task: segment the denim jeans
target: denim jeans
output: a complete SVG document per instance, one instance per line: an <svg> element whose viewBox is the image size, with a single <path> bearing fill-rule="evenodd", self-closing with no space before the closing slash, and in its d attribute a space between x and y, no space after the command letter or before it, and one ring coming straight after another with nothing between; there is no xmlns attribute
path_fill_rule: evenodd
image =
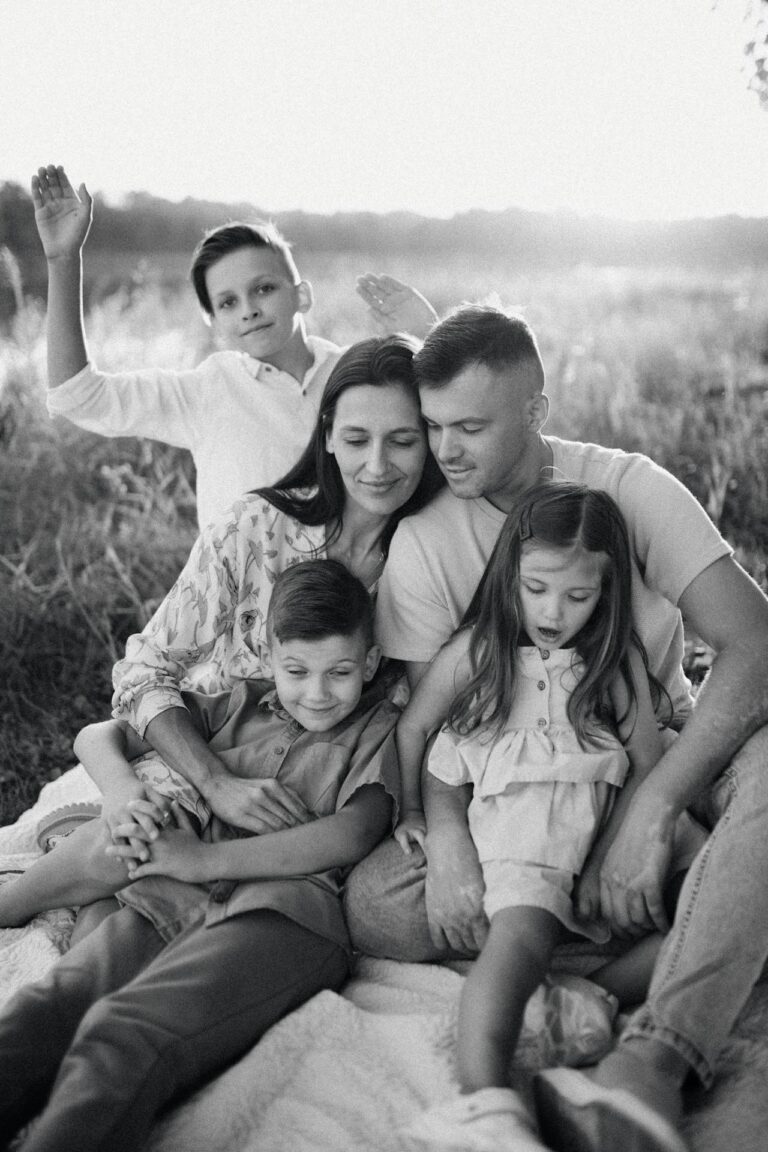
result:
<svg viewBox="0 0 768 1152"><path fill-rule="evenodd" d="M42 1108L42 1115L23 1143L23 1152L135 1152L144 1146L157 1113L242 1056L271 1026L323 988L338 990L348 974L348 959L343 949L271 910L250 912L207 928L198 922L166 945L151 924L131 908L114 913L56 964L43 980L21 989L0 1014L0 1131L7 1140Z"/></svg>
<svg viewBox="0 0 768 1152"><path fill-rule="evenodd" d="M622 1036L622 1041L640 1035L650 1036L678 1050L707 1088L711 1085L719 1055L768 958L768 726L747 741L695 810L713 830L689 871L681 890L674 922L658 958L645 1004L634 1014Z"/></svg>
<svg viewBox="0 0 768 1152"><path fill-rule="evenodd" d="M649 1035L679 1050L706 1086L711 1083L718 1056L768 957L768 728L763 728L747 742L694 810L713 830L690 867L680 894L673 925L656 964L647 1002L632 1018L623 1036ZM457 956L435 946L429 935L424 897L426 862L418 848L407 858L394 840L387 840L353 870L347 881L345 901L347 920L354 947L364 953L415 962L436 962Z"/></svg>

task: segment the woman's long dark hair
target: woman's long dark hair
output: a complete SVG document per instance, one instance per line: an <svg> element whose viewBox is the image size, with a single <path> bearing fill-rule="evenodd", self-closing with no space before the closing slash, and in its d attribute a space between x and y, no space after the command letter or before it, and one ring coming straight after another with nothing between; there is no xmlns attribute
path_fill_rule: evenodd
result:
<svg viewBox="0 0 768 1152"><path fill-rule="evenodd" d="M447 722L460 735L480 729L498 737L507 722L515 692L516 652L523 627L519 595L520 558L525 548L537 544L607 554L608 563L603 574L601 596L592 614L573 641L577 655L586 669L567 702L567 712L582 747L600 742L599 728L606 727L618 736L620 723L626 718L615 716L608 689L618 673L628 688L630 711L637 701L629 659L631 645L638 649L648 670L647 655L632 625L631 596L631 553L625 521L617 505L607 493L566 481L545 481L528 490L508 516L461 627L472 627L469 653L472 678L454 699ZM670 698L660 683L649 673L653 705Z"/></svg>
<svg viewBox="0 0 768 1152"><path fill-rule="evenodd" d="M341 531L346 492L335 455L326 450L326 437L333 425L339 398L350 388L361 386L383 386L399 385L417 395L412 359L420 344L410 336L396 335L366 339L351 346L341 357L331 372L323 392L317 420L309 442L300 459L275 485L255 490L281 511L307 525L332 524L330 541ZM427 452L423 473L416 489L407 502L392 515L382 536L381 545L385 555L398 521L422 508L446 482L431 453Z"/></svg>

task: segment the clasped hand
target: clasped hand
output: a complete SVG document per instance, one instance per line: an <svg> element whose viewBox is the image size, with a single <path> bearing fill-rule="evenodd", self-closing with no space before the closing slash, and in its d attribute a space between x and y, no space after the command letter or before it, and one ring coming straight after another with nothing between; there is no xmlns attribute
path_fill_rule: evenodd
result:
<svg viewBox="0 0 768 1152"><path fill-rule="evenodd" d="M106 850L107 854L123 861L131 881L152 875L163 875L191 883L201 883L209 879L203 867L205 846L197 834L190 818L177 802L167 803L164 811L152 802L135 801L130 805L131 813L135 818L114 828L114 842Z"/></svg>

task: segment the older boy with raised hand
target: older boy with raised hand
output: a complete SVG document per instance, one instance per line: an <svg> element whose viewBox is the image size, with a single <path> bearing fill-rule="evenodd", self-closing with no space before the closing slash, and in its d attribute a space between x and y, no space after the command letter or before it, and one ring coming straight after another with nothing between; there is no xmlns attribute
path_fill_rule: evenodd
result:
<svg viewBox="0 0 768 1152"><path fill-rule="evenodd" d="M543 368L534 336L525 322L494 309L466 306L432 329L414 363L432 450L450 486L420 513L401 522L392 543L378 598L378 634L386 655L407 661L412 684L462 620L508 511L517 496L542 477L565 478L606 490L615 498L627 521L634 555L633 614L653 672L669 691L681 731L637 793L601 871L603 913L620 933L637 935L653 927L668 929L662 898L677 817L697 800L713 831L689 873L645 1003L592 1077L568 1068L543 1074L538 1087L543 1133L555 1149L675 1151L682 1147L677 1131L683 1085L693 1076L709 1087L725 1041L768 957L768 696L765 671L768 648L768 600L740 566L698 503L671 475L643 456L541 434L548 411ZM352 872L346 904L353 939L361 950L413 959L437 959L455 950L466 955L478 951L488 927L482 912L482 878L467 826L468 799L426 774L424 784L427 825L426 857L406 856L390 841ZM683 671L683 616L717 655L695 708ZM461 1137L472 1149L470 1117Z"/></svg>
<svg viewBox="0 0 768 1152"><path fill-rule="evenodd" d="M23 1144L25 1152L133 1152L144 1145L156 1115L240 1057L273 1024L322 989L339 989L347 975L350 948L338 894L345 870L370 850L392 825L399 787L393 731L399 712L372 681L378 665L370 600L364 586L337 561L318 559L285 570L275 583L268 616L268 641L273 681L245 681L230 695L185 698L203 732L234 773L264 780L279 779L305 815L296 826L249 836L202 813L189 785L161 765L147 766L161 807L172 797L176 823L158 830L144 818L153 806L139 802L132 819L117 828L114 855L127 862L135 883L121 892L122 908L71 949L42 981L22 989L0 1015L0 1129L7 1139L42 1108L42 1115ZM81 754L103 789L120 788L134 773L124 757L147 751L144 742L119 721L93 728ZM78 865L73 834L38 863L70 868L75 895ZM182 808L202 814L206 830L199 836ZM146 841L149 860L138 861L128 839ZM87 860L80 860L80 877L87 882Z"/></svg>
<svg viewBox="0 0 768 1152"><path fill-rule="evenodd" d="M246 491L272 483L294 463L309 440L323 387L342 350L332 342L306 334L305 317L313 304L312 286L300 276L288 243L271 223L231 223L213 230L201 242L194 253L191 276L204 316L213 327L222 348L193 369L182 371L154 369L106 374L89 362L82 315L82 252L92 219L92 199L83 183L76 192L61 166L41 167L31 182L36 221L48 265L48 410L53 415L61 415L84 429L109 436L143 436L191 450L197 471L198 521L203 526ZM379 327L391 333L401 328L421 337L437 316L423 296L392 278L368 274L360 279L359 290Z"/></svg>

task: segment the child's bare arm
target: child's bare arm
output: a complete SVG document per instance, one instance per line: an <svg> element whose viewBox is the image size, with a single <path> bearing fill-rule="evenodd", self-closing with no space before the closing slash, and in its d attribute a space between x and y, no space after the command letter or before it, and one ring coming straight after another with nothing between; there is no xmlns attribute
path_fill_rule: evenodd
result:
<svg viewBox="0 0 768 1152"><path fill-rule="evenodd" d="M405 332L422 339L439 318L431 303L417 290L391 276L374 274L369 272L357 278L356 291L368 306L369 312L376 326L384 333Z"/></svg>
<svg viewBox="0 0 768 1152"><path fill-rule="evenodd" d="M392 800L380 785L365 785L357 790L340 811L305 824L275 832L234 840L212 843L201 842L193 833L185 815L175 806L177 828L166 829L162 837L151 845L151 860L128 873L133 880L158 873L191 883L203 883L219 880L239 880L309 875L332 868L350 866L365 857L386 833L392 817ZM126 854L116 844L109 853L118 856ZM130 835L129 825L121 830L123 835Z"/></svg>
<svg viewBox="0 0 768 1152"><path fill-rule="evenodd" d="M417 686L397 726L396 739L402 787L402 814L394 835L407 855L412 841L424 847L426 828L422 804L420 783L422 764L429 737L446 718L452 701L459 690L467 682L470 673L467 653L470 639L470 630L463 630L456 635L436 656Z"/></svg>
<svg viewBox="0 0 768 1152"><path fill-rule="evenodd" d="M103 795L102 817L106 822L114 839L117 834L116 828L135 821L142 830L142 836L131 838L130 845L138 859L149 859L145 838L156 838L169 806L151 795L136 775L130 762L133 758L151 750L150 746L137 735L125 721L109 720L92 724L81 730L74 742L74 752Z"/></svg>
<svg viewBox="0 0 768 1152"><path fill-rule="evenodd" d="M630 665L636 696L635 707L629 708L629 696L623 680L617 681L612 692L612 699L617 715L625 717L620 726L620 735L630 762L629 773L609 816L595 842L576 886L575 897L577 912L585 919L592 919L600 911L619 931L629 931L628 909L613 908L613 902L605 899L605 890L600 878L609 851L637 789L650 773L663 754L663 745L653 707L646 669L639 651L633 647L630 653ZM660 891L658 903L644 911L636 926L638 931L654 926L665 932L668 926Z"/></svg>
<svg viewBox="0 0 768 1152"><path fill-rule="evenodd" d="M56 387L81 371L88 359L83 325L81 252L90 227L92 215L92 200L84 184L75 192L62 166L49 165L39 169L30 182L37 227L48 264L48 296L47 315L48 379L49 387Z"/></svg>

